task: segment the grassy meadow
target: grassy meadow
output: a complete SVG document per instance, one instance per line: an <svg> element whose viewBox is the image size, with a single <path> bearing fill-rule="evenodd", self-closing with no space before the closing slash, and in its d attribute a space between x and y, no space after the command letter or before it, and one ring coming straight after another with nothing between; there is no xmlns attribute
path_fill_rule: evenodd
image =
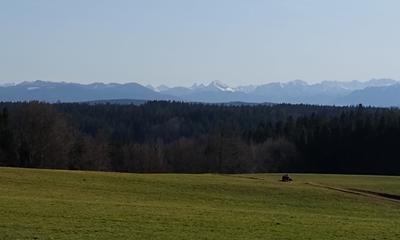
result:
<svg viewBox="0 0 400 240"><path fill-rule="evenodd" d="M300 240L305 239L400 239L400 203L378 198L346 193L306 184L310 182L323 184L331 186L355 188L396 194L400 194L400 177L329 175L303 174L293 174L294 182L284 183L279 181L280 174L223 175L211 174L136 174L4 168L0 168L0 239L296 239Z"/></svg>

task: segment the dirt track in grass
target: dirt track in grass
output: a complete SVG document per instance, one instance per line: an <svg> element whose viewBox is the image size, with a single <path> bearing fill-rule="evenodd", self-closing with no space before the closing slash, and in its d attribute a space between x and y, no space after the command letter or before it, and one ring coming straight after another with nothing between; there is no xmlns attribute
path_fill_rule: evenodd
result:
<svg viewBox="0 0 400 240"><path fill-rule="evenodd" d="M351 194L364 196L366 197L370 197L378 199L386 200L398 203L400 204L400 195L372 191L368 190L353 188L343 188L325 185L323 184L311 182L306 182L307 185L310 185L315 187L319 187L323 188L337 191ZM242 178L256 180L264 180L266 179L260 177L246 176L240 176L230 175L220 174L224 176Z"/></svg>
<svg viewBox="0 0 400 240"><path fill-rule="evenodd" d="M317 187L325 188L328 189L342 192L352 194L375 198L399 203L400 205L400 195L378 192L366 190L353 188L342 188L336 187L320 184L319 183L307 182L306 184Z"/></svg>

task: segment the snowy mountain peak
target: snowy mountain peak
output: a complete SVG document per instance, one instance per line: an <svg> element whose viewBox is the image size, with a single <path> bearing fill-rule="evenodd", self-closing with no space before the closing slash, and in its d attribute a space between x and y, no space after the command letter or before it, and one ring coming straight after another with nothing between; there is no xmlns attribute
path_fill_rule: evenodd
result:
<svg viewBox="0 0 400 240"><path fill-rule="evenodd" d="M204 89L206 86L203 84L199 84L195 83L188 89L196 90L200 89Z"/></svg>
<svg viewBox="0 0 400 240"><path fill-rule="evenodd" d="M215 88L221 91L225 91L234 92L234 89L230 87L226 84L218 80L215 80L213 81L206 87L211 88Z"/></svg>

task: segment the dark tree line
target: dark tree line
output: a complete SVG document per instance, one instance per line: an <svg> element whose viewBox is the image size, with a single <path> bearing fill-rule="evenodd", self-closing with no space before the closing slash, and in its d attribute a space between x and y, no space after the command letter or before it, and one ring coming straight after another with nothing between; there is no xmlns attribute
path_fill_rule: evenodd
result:
<svg viewBox="0 0 400 240"><path fill-rule="evenodd" d="M36 102L24 103L0 103L0 165L5 166L133 172L184 172L188 173L215 172L237 173L242 172L313 172L338 173L400 174L400 110L358 106L352 107L343 107L281 104L270 106L230 106L206 104L197 104L161 101L147 103L139 106L131 105L103 104L94 105L84 104L49 104Z"/></svg>

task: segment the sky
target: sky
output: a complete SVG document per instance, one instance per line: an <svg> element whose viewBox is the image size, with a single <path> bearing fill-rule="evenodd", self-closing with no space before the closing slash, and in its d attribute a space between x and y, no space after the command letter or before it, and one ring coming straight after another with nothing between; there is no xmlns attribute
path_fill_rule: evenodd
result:
<svg viewBox="0 0 400 240"><path fill-rule="evenodd" d="M0 84L36 80L61 81L87 83L96 82L135 82L154 85L189 86L195 83L207 83L214 80L219 80L231 85L244 85L301 79L311 83L326 80L367 80L373 78L389 78L400 79L400 33L398 25L400 21L400 1L393 0L229 0L20 0L0 0Z"/></svg>

